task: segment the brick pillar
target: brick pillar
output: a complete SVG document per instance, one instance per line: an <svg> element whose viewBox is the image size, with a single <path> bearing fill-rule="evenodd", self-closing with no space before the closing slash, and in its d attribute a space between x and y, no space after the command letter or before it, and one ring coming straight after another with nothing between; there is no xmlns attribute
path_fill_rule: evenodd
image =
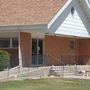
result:
<svg viewBox="0 0 90 90"><path fill-rule="evenodd" d="M20 48L21 52L22 64L23 67L27 67L30 66L30 53L31 47L30 49L31 45L30 42L31 44L31 34L29 33L24 32L20 32Z"/></svg>

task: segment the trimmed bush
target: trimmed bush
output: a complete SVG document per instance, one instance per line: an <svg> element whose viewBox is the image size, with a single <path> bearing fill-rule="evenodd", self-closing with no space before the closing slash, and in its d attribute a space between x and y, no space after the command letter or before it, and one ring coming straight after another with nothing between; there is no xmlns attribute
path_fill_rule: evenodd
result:
<svg viewBox="0 0 90 90"><path fill-rule="evenodd" d="M0 51L0 71L1 71L7 68L8 66L9 68L10 59L10 55L7 51L1 50Z"/></svg>

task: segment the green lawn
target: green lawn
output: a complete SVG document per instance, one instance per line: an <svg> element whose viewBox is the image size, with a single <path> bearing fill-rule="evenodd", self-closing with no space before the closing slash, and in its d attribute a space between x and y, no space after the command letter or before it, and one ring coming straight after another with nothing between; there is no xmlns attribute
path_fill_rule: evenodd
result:
<svg viewBox="0 0 90 90"><path fill-rule="evenodd" d="M62 79L58 78L56 79L45 79L33 80L29 80L15 81L6 82L0 83L0 90L90 90L90 80L82 80L68 79Z"/></svg>

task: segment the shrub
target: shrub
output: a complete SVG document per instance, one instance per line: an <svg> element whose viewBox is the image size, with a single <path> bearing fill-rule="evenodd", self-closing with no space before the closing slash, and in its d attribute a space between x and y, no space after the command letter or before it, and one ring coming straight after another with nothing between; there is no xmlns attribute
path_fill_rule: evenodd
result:
<svg viewBox="0 0 90 90"><path fill-rule="evenodd" d="M9 63L10 58L10 54L6 51L2 50L0 50L0 71L1 71L7 68L8 67L10 62Z"/></svg>

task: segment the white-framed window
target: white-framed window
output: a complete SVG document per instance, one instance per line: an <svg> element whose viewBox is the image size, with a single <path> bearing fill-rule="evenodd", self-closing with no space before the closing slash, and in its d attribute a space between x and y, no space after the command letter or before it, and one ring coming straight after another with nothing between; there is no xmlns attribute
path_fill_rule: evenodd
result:
<svg viewBox="0 0 90 90"><path fill-rule="evenodd" d="M12 47L18 47L18 38L12 38Z"/></svg>
<svg viewBox="0 0 90 90"><path fill-rule="evenodd" d="M10 39L8 38L0 38L0 47L6 48L4 47L10 47Z"/></svg>
<svg viewBox="0 0 90 90"><path fill-rule="evenodd" d="M76 40L74 39L70 39L70 40L69 44L70 42L69 46L70 44L70 49L75 49L76 47Z"/></svg>
<svg viewBox="0 0 90 90"><path fill-rule="evenodd" d="M18 38L0 38L0 48L17 48L18 46Z"/></svg>

